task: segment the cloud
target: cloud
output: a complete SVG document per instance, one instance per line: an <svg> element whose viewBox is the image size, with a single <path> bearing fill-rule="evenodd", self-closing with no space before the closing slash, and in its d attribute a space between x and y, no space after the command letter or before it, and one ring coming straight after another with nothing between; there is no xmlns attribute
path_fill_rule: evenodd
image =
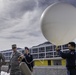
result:
<svg viewBox="0 0 76 75"><path fill-rule="evenodd" d="M0 40L1 38L0 43L1 41L0 46L4 47L2 46L5 46L2 44L8 44L9 41L10 45L14 43L19 44L22 46L24 46L26 44L29 46L31 46L35 44L37 44L35 43L40 41L36 41L41 37L40 29L40 25L39 21L42 11L39 7L38 9L38 7L35 0L30 0L32 1L28 0L21 0L23 1L19 0L14 1L12 0L6 0L6 1L4 0L4 2L1 2L6 6L3 6L4 10L3 8L1 12L0 15L1 13L0 24L1 22L0 27L0 34L1 32L0 36ZM5 48L3 48L1 49L9 48L9 45L6 45Z"/></svg>
<svg viewBox="0 0 76 75"><path fill-rule="evenodd" d="M26 46L31 47L39 44L46 41L46 40L42 34L41 29L40 23L40 19L41 15L45 8L49 6L51 4L55 2L63 1L64 0L4 0L0 0L0 48L3 49L7 49L11 47L11 44L16 43L19 47L23 47ZM76 4L76 1L74 0L65 0L64 1L69 2L73 4Z"/></svg>

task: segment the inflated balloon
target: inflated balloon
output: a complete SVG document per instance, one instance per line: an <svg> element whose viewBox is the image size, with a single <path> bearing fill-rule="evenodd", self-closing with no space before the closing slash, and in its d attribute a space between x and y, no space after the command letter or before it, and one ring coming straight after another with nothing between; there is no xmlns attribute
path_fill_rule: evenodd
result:
<svg viewBox="0 0 76 75"><path fill-rule="evenodd" d="M76 37L76 9L73 5L66 3L56 3L52 5L50 5L50 6L46 8L41 17L41 29L43 34L45 38L55 45L61 45L66 44L71 41L75 39Z"/></svg>

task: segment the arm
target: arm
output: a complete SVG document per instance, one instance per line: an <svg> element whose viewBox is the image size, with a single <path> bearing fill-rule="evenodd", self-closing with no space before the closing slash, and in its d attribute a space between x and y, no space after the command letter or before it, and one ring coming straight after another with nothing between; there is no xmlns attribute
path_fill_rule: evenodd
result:
<svg viewBox="0 0 76 75"><path fill-rule="evenodd" d="M9 63L7 72L8 74L11 67L11 65Z"/></svg>
<svg viewBox="0 0 76 75"><path fill-rule="evenodd" d="M31 56L31 71L33 72L34 63L32 54Z"/></svg>
<svg viewBox="0 0 76 75"><path fill-rule="evenodd" d="M63 53L63 52L59 50L60 51L57 51L60 56L65 59L68 58L70 58L74 56L74 52L69 53L71 52L65 53Z"/></svg>
<svg viewBox="0 0 76 75"><path fill-rule="evenodd" d="M68 58L72 57L74 54L75 53L69 53L71 52L66 53L62 52L58 46L55 48L57 52L59 55L60 56L65 59Z"/></svg>
<svg viewBox="0 0 76 75"><path fill-rule="evenodd" d="M68 53L63 53L63 52L59 50L60 51L57 51L59 55L60 56L65 59L68 57L67 54Z"/></svg>
<svg viewBox="0 0 76 75"><path fill-rule="evenodd" d="M19 52L18 55L18 61L20 62L24 59L24 55L23 54Z"/></svg>
<svg viewBox="0 0 76 75"><path fill-rule="evenodd" d="M5 58L3 54L1 52L1 58L2 60L1 65L4 65L5 63Z"/></svg>
<svg viewBox="0 0 76 75"><path fill-rule="evenodd" d="M11 68L11 62L12 58L13 54L12 56L13 53L12 53L9 60L8 66L7 73L9 73L9 71Z"/></svg>
<svg viewBox="0 0 76 75"><path fill-rule="evenodd" d="M34 64L33 57L31 54L31 66L33 69Z"/></svg>

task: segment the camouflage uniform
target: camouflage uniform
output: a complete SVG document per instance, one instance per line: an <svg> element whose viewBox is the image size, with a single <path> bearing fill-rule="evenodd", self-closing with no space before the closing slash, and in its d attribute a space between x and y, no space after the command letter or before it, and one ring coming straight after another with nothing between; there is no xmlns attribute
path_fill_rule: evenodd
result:
<svg viewBox="0 0 76 75"><path fill-rule="evenodd" d="M19 67L20 61L19 63L18 59L21 55L21 52L20 54L17 50L16 52L12 54L12 58L10 60L10 67L9 65L10 71L10 75L21 75L21 72Z"/></svg>
<svg viewBox="0 0 76 75"><path fill-rule="evenodd" d="M1 67L4 63L5 65L5 58L1 52L0 54L0 74L1 72Z"/></svg>

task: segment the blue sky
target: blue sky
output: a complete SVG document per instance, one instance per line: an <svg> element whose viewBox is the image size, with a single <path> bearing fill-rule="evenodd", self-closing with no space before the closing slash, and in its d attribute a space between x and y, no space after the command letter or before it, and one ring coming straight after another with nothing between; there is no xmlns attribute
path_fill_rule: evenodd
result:
<svg viewBox="0 0 76 75"><path fill-rule="evenodd" d="M31 47L37 45L46 41L46 40L42 34L40 24L40 19L41 15L44 10L45 9L50 5L55 2L67 2L73 4L75 7L76 5L76 0L0 0L0 50L3 50L11 48L11 45L15 43L16 45L17 43L18 47L24 48L26 46Z"/></svg>

